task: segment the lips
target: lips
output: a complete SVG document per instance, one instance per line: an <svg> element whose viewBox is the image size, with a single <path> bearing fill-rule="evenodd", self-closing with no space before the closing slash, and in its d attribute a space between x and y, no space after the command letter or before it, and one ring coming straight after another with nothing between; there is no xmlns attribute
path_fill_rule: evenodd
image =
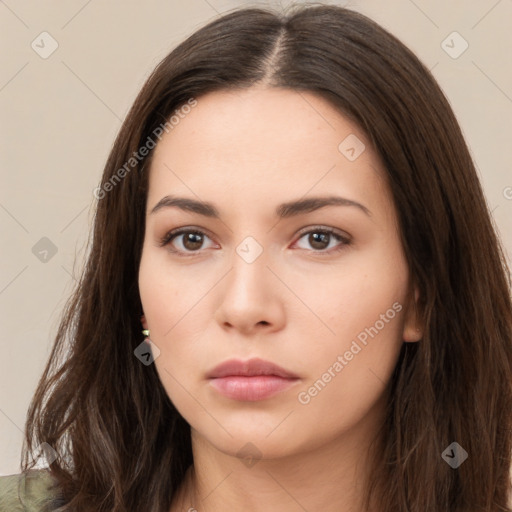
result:
<svg viewBox="0 0 512 512"><path fill-rule="evenodd" d="M244 376L248 377L257 376L269 376L271 375L284 378L294 379L298 378L298 376L273 363L261 359L255 358L246 361L236 360L229 360L217 366L208 374L208 378L220 378L228 376Z"/></svg>
<svg viewBox="0 0 512 512"><path fill-rule="evenodd" d="M229 360L215 367L207 376L210 380L210 384L216 391L230 399L245 401L255 401L269 398L291 387L300 380L297 375L271 362L256 358L247 361L235 360Z"/></svg>

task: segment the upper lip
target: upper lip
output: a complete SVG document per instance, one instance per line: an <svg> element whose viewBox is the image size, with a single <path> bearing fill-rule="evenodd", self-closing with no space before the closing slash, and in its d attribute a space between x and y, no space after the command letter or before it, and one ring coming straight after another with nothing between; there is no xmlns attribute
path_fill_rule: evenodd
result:
<svg viewBox="0 0 512 512"><path fill-rule="evenodd" d="M230 376L273 376L277 376L290 379L298 378L298 376L271 362L257 358L253 358L245 361L232 359L221 363L208 373L208 378L220 378Z"/></svg>

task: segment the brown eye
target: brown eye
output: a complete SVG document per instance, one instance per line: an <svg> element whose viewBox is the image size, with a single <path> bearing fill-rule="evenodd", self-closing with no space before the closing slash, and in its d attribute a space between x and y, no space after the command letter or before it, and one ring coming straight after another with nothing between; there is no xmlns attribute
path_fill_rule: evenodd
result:
<svg viewBox="0 0 512 512"><path fill-rule="evenodd" d="M192 253L199 253L204 244L205 240L210 238L206 234L201 231L188 229L179 230L167 233L161 241L160 245L165 246L169 245L171 251L184 256L195 255Z"/></svg>
<svg viewBox="0 0 512 512"><path fill-rule="evenodd" d="M309 247L299 247L307 250L312 248L313 252L322 252L331 253L343 249L345 246L350 245L350 239L347 237L340 234L329 228L315 228L303 233L299 239L300 240L305 239Z"/></svg>
<svg viewBox="0 0 512 512"><path fill-rule="evenodd" d="M202 235L194 232L189 232L191 233L186 233L181 236L183 236L182 243L185 248L192 251L199 249L203 243Z"/></svg>
<svg viewBox="0 0 512 512"><path fill-rule="evenodd" d="M329 243L331 236L330 234L324 233L315 232L308 235L308 243L310 243L313 248L320 250L326 249Z"/></svg>

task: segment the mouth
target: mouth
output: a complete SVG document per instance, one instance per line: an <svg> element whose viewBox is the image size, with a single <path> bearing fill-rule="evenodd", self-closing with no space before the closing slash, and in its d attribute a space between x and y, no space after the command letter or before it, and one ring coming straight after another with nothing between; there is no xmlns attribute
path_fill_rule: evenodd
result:
<svg viewBox="0 0 512 512"><path fill-rule="evenodd" d="M218 392L228 398L241 401L257 401L266 399L286 390L301 380L297 375L271 362L260 359L251 359L247 361L235 360L226 361L213 369L207 376L210 381L210 385Z"/></svg>

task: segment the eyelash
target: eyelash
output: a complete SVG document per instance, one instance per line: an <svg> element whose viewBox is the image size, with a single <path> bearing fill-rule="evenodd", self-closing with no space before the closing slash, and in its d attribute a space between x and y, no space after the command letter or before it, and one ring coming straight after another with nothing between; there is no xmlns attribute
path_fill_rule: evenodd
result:
<svg viewBox="0 0 512 512"><path fill-rule="evenodd" d="M339 252L351 244L351 240L347 237L342 235L334 229L320 226L313 226L313 227L299 233L298 241L306 235L313 233L329 234L342 243L333 249L325 250L311 250L311 252L321 254L330 254ZM166 233L159 243L161 247L169 245L176 238L180 235L190 233L205 236L210 238L206 233L198 229L188 228L180 228ZM188 251L188 254L173 248L168 248L171 252L176 254L180 257L193 257L199 254L202 250L192 251Z"/></svg>

